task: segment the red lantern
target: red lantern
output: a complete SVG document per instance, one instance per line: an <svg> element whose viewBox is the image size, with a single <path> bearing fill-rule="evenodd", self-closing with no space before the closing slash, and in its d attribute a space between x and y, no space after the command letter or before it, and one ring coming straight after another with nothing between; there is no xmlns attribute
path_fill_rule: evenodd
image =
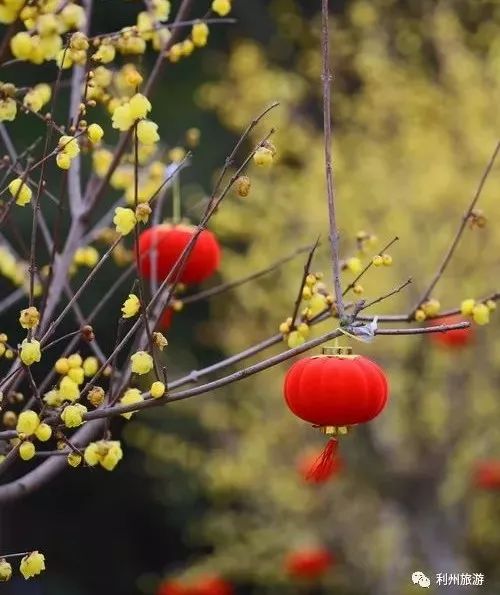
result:
<svg viewBox="0 0 500 595"><path fill-rule="evenodd" d="M298 460L297 469L299 474L305 482L318 484L327 482L328 480L337 475L343 466L340 456L338 454L329 461L323 467L318 470L316 469L318 460L321 460L322 456L322 450L312 452L308 452L302 455Z"/></svg>
<svg viewBox="0 0 500 595"><path fill-rule="evenodd" d="M158 589L156 595L194 595L191 589L180 582L175 580L170 580L161 584Z"/></svg>
<svg viewBox="0 0 500 595"><path fill-rule="evenodd" d="M473 341L474 337L474 328L470 326L466 328L457 329L440 332L429 333L430 339L437 345L448 348L457 349L465 347ZM460 315L452 315L454 316L443 317L430 320L429 322L431 326L456 324L466 321L466 319Z"/></svg>
<svg viewBox="0 0 500 595"><path fill-rule="evenodd" d="M200 578L193 584L191 589L192 595L233 595L233 588L228 582L221 578L216 576L206 576Z"/></svg>
<svg viewBox="0 0 500 595"><path fill-rule="evenodd" d="M139 236L140 272L144 278L149 279L153 276L152 271L154 260L151 254L156 247L156 273L158 281L163 281L175 266L179 258L195 233L196 228L192 226L163 224L149 228ZM200 283L209 277L217 270L220 260L220 248L216 237L209 230L203 230L199 235L180 275L177 280L183 283Z"/></svg>
<svg viewBox="0 0 500 595"><path fill-rule="evenodd" d="M477 463L474 473L474 484L479 488L485 490L497 491L500 490L500 460L486 460Z"/></svg>
<svg viewBox="0 0 500 595"><path fill-rule="evenodd" d="M289 553L285 560L285 570L289 576L298 579L313 580L318 579L325 575L329 569L334 563L334 557L329 551L321 547L313 548L302 549Z"/></svg>
<svg viewBox="0 0 500 595"><path fill-rule="evenodd" d="M320 428L326 435L333 436L347 432L349 426L370 421L380 413L386 404L388 396L388 383L383 370L373 362L365 357L352 355L350 348L323 348L323 355L304 358L295 363L289 370L285 378L284 387L284 397L289 408L296 416ZM313 479L321 476L330 465L337 448L337 439L331 438L311 475Z"/></svg>
<svg viewBox="0 0 500 595"><path fill-rule="evenodd" d="M174 312L172 308L166 308L162 314L158 322L158 328L165 331L169 329L170 328Z"/></svg>

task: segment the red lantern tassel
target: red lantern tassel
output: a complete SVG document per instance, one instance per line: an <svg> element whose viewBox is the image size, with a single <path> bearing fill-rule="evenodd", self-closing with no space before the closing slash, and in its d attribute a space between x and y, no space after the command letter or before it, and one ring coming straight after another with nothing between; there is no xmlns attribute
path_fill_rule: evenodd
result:
<svg viewBox="0 0 500 595"><path fill-rule="evenodd" d="M307 476L307 481L316 482L321 482L325 476L331 473L334 463L334 458L337 452L338 446L338 440L334 438L329 440L322 453L315 462Z"/></svg>

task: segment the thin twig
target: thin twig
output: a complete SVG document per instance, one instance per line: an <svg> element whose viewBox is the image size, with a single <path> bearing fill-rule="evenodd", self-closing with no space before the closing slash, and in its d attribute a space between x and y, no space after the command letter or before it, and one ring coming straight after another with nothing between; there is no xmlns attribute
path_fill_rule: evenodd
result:
<svg viewBox="0 0 500 595"><path fill-rule="evenodd" d="M363 306L359 311L364 310L376 304L381 302L390 297L398 293L408 286L408 285L412 283L412 279L410 277L398 287L383 295L363 305Z"/></svg>
<svg viewBox="0 0 500 595"><path fill-rule="evenodd" d="M285 264L311 249L313 245L309 245L297 249L292 253L276 261L267 267L251 274L236 280L224 283L188 296L182 299L182 303L185 305L200 301L230 290L266 275L280 268Z"/></svg>
<svg viewBox="0 0 500 595"><path fill-rule="evenodd" d="M332 262L332 269L336 306L340 319L344 317L344 308L340 276L339 235L336 217L334 177L333 173L332 158L331 93L332 76L330 70L329 31L329 0L322 0L322 50L323 72L322 76L323 94L324 138L324 145L327 197L329 216L329 234Z"/></svg>
<svg viewBox="0 0 500 595"><path fill-rule="evenodd" d="M414 307L409 317L412 318L419 307L423 303L428 299L437 284L444 273L458 245L472 213L481 195L486 182L500 151L500 140L496 145L494 150L480 180L469 206L462 218L456 234L435 275L427 288L423 293Z"/></svg>
<svg viewBox="0 0 500 595"><path fill-rule="evenodd" d="M342 294L344 296L352 289L353 289L358 282L366 273L373 265L373 259L371 259L356 277L349 284L344 290ZM399 236L396 236L377 253L380 256L390 248L393 244L399 240Z"/></svg>
<svg viewBox="0 0 500 595"><path fill-rule="evenodd" d="M311 247L306 261L304 267L303 274L301 280L297 297L295 301L294 306L293 312L291 318L292 322L291 325L291 329L296 329L296 320L297 316L303 296L303 291L307 276L309 275L310 269L315 252L319 244L320 239L318 235L317 241Z"/></svg>

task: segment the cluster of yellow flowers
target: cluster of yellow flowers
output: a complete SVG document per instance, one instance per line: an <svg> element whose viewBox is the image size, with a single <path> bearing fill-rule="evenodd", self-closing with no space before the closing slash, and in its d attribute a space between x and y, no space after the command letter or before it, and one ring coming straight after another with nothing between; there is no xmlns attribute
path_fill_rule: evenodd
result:
<svg viewBox="0 0 500 595"><path fill-rule="evenodd" d="M33 112L37 113L50 101L52 94L51 87L45 83L39 83L31 89L27 91L23 99L23 106Z"/></svg>
<svg viewBox="0 0 500 595"><path fill-rule="evenodd" d="M56 156L57 165L62 169L66 170L70 168L72 160L80 153L80 147L77 138L68 135L64 135L59 138L58 147L59 150Z"/></svg>
<svg viewBox="0 0 500 595"><path fill-rule="evenodd" d="M209 28L207 24L202 22L197 22L192 27L191 33L190 37L181 42L175 44L167 51L167 56L171 63L177 63L181 58L190 56L196 47L200 48L207 45L209 34Z"/></svg>
<svg viewBox="0 0 500 595"><path fill-rule="evenodd" d="M54 367L55 371L61 376L58 388L50 390L44 395L43 399L47 406L54 407L59 407L66 402L73 404L80 398L80 387L83 383L86 377L93 377L99 368L99 363L96 357L90 356L83 360L79 353L74 353L67 357L60 358L56 361Z"/></svg>
<svg viewBox="0 0 500 595"><path fill-rule="evenodd" d="M7 334L3 333L0 333L0 357L4 357L9 360L14 358L14 351L7 345L8 338Z"/></svg>
<svg viewBox="0 0 500 595"><path fill-rule="evenodd" d="M19 570L25 579L27 580L39 574L45 570L45 556L37 551L34 551L22 557ZM12 565L4 558L0 558L0 582L6 582L12 578Z"/></svg>
<svg viewBox="0 0 500 595"><path fill-rule="evenodd" d="M36 451L35 446L32 441L32 436L36 437L39 441L44 442L48 441L52 435L52 428L47 424L41 421L39 416L34 410L25 410L18 415L16 429L18 436L17 441L21 441L19 447L19 454L22 459L26 461L32 459L35 455ZM15 444L16 440L12 443Z"/></svg>
<svg viewBox="0 0 500 595"><path fill-rule="evenodd" d="M86 463L90 466L95 466L99 463L105 470L112 471L123 457L123 454L120 441L111 441L101 440L101 441L89 443L84 452L84 458Z"/></svg>
<svg viewBox="0 0 500 595"><path fill-rule="evenodd" d="M378 254L373 257L372 261L373 265L377 267L384 266L391 266L393 262L392 256L386 253L382 254Z"/></svg>
<svg viewBox="0 0 500 595"><path fill-rule="evenodd" d="M130 388L125 391L119 402L123 405L132 405L144 401L144 398L140 390L136 388ZM152 398L157 399L163 397L166 391L166 387L164 383L157 380L152 383L149 391ZM137 352L135 355L142 359L140 367L137 359L135 360L135 364L142 369L147 369L148 373L152 369L153 363L151 356L150 356L144 352ZM134 411L120 414L126 419L131 419ZM131 368L134 370L134 362ZM142 374L147 372L136 372ZM148 357L143 358L144 354Z"/></svg>
<svg viewBox="0 0 500 595"><path fill-rule="evenodd" d="M496 302L492 300L488 300L484 303L470 298L462 301L460 309L462 316L471 317L477 325L485 325L489 323L490 319L490 312L496 310Z"/></svg>
<svg viewBox="0 0 500 595"><path fill-rule="evenodd" d="M40 83L31 88L26 91L23 100L23 107L27 110L37 113L49 102L52 94L51 87L45 83ZM13 84L0 82L0 122L5 121L13 121L17 115L16 88Z"/></svg>
<svg viewBox="0 0 500 595"><path fill-rule="evenodd" d="M433 317L437 316L440 310L441 306L440 301L434 298L431 298L426 301L420 305L420 306L416 311L414 316L416 321L420 322Z"/></svg>
<svg viewBox="0 0 500 595"><path fill-rule="evenodd" d="M71 30L82 28L85 24L85 11L81 6L70 1L65 4L63 8L59 10L60 4L58 0L40 0L36 3L30 4L8 0L9 4L17 5L6 14L0 14L0 21L5 22L14 22L18 17L26 29L15 34L10 41L10 49L15 58L21 59L37 64L41 64L45 61L56 60L61 60L64 53L62 35ZM71 47L67 54L71 54L71 59L79 63L84 63L86 59L86 51ZM84 54L77 54L78 50Z"/></svg>
<svg viewBox="0 0 500 595"><path fill-rule="evenodd" d="M10 83L0 83L0 122L5 121L12 121L15 119L17 112L17 104L15 98L16 89L14 85Z"/></svg>
<svg viewBox="0 0 500 595"><path fill-rule="evenodd" d="M291 317L288 318L279 325L279 331L287 342L288 348L294 348L304 343L309 333L309 322L320 314L329 310L333 303L333 297L328 293L325 285L321 280L323 277L323 273L320 272L307 275L302 291L302 300L305 306L301 312L301 321L296 328L292 328L294 322Z"/></svg>

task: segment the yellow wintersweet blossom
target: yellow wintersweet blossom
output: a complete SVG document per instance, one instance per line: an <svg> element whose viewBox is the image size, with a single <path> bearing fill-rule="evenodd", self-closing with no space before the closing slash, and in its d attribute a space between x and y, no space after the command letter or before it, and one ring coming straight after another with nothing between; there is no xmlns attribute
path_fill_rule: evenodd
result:
<svg viewBox="0 0 500 595"><path fill-rule="evenodd" d="M24 206L30 202L32 197L32 191L26 183L20 178L16 178L10 182L8 187L11 194L14 199L15 196L16 203L20 206Z"/></svg>
<svg viewBox="0 0 500 595"><path fill-rule="evenodd" d="M125 301L121 309L123 318L130 318L134 316L139 312L140 308L140 301L138 297L134 294L129 294L128 298Z"/></svg>
<svg viewBox="0 0 500 595"><path fill-rule="evenodd" d="M62 400L70 401L74 401L79 398L80 393L79 388L77 383L68 376L64 376L61 381L59 387L59 395Z"/></svg>
<svg viewBox="0 0 500 595"><path fill-rule="evenodd" d="M161 398L164 394L166 389L165 384L160 381L156 381L152 383L150 390L151 396L154 398Z"/></svg>
<svg viewBox="0 0 500 595"><path fill-rule="evenodd" d="M71 167L71 158L66 154L61 152L56 155L56 161L57 165L60 169L67 170Z"/></svg>
<svg viewBox="0 0 500 595"><path fill-rule="evenodd" d="M61 418L64 423L66 427L71 428L77 427L83 424L83 415L87 412L87 408L82 405L78 403L74 405L69 405L65 407L61 414Z"/></svg>
<svg viewBox="0 0 500 595"><path fill-rule="evenodd" d="M65 153L67 155L72 159L76 157L80 153L80 149L78 141L74 136L64 135L60 137L58 142L58 146L61 152Z"/></svg>
<svg viewBox="0 0 500 595"><path fill-rule="evenodd" d="M94 151L92 155L92 160L93 168L96 174L101 178L105 176L109 169L113 159L113 155L112 152L106 149L99 149Z"/></svg>
<svg viewBox="0 0 500 595"><path fill-rule="evenodd" d="M161 21L166 21L169 16L171 8L171 2L168 0L152 0L151 5L155 18Z"/></svg>
<svg viewBox="0 0 500 595"><path fill-rule="evenodd" d="M475 300L470 298L462 301L460 306L461 314L465 316L472 316L475 305Z"/></svg>
<svg viewBox="0 0 500 595"><path fill-rule="evenodd" d="M40 342L36 340L32 339L33 340L24 339L21 345L20 356L21 360L25 365L29 366L36 362L39 362L41 359L41 353Z"/></svg>
<svg viewBox="0 0 500 595"><path fill-rule="evenodd" d="M17 421L16 430L19 434L25 434L26 436L30 436L35 433L40 424L40 419L38 415L35 411L31 410L27 410L20 413Z"/></svg>
<svg viewBox="0 0 500 595"><path fill-rule="evenodd" d="M121 131L125 131L131 128L136 121L146 117L151 108L151 104L145 96L139 93L137 93L127 102L115 108L112 115L112 127Z"/></svg>
<svg viewBox="0 0 500 595"><path fill-rule="evenodd" d="M14 99L8 97L0 100L0 122L5 121L12 121L15 119L17 112L17 105Z"/></svg>
<svg viewBox="0 0 500 595"><path fill-rule="evenodd" d="M226 16L231 10L231 4L230 0L213 0L211 7L213 11L217 14L222 17Z"/></svg>
<svg viewBox="0 0 500 595"><path fill-rule="evenodd" d="M21 310L19 320L21 326L25 329L31 329L36 327L39 323L40 318L40 314L37 308L31 305L29 308Z"/></svg>
<svg viewBox="0 0 500 595"><path fill-rule="evenodd" d="M86 15L85 11L83 7L77 4L69 3L62 10L60 15L63 22L67 29L81 29L85 25L86 21Z"/></svg>
<svg viewBox="0 0 500 595"><path fill-rule="evenodd" d="M33 551L28 555L23 557L20 564L20 571L24 578L28 579L37 575L41 573L45 568L45 556L37 551Z"/></svg>
<svg viewBox="0 0 500 595"><path fill-rule="evenodd" d="M112 62L115 58L116 52L115 47L110 43L102 42L96 52L92 56L92 61L99 62L105 64Z"/></svg>
<svg viewBox="0 0 500 595"><path fill-rule="evenodd" d="M144 351L138 351L131 356L131 368L132 372L141 375L149 373L153 368L153 360L152 356L148 353Z"/></svg>
<svg viewBox="0 0 500 595"><path fill-rule="evenodd" d="M94 376L98 370L99 366L99 363L96 357L92 356L88 356L83 362L82 368L85 376L90 377Z"/></svg>
<svg viewBox="0 0 500 595"><path fill-rule="evenodd" d="M68 358L68 363L70 368L76 368L81 367L83 362L82 358L79 353L72 353Z"/></svg>
<svg viewBox="0 0 500 595"><path fill-rule="evenodd" d="M68 464L72 467L77 467L81 464L82 460L82 456L75 452L72 452L68 454L67 459Z"/></svg>
<svg viewBox="0 0 500 595"><path fill-rule="evenodd" d="M152 107L150 102L144 95L140 93L136 93L129 101L130 110L132 117L136 120L146 118L147 114L151 111Z"/></svg>
<svg viewBox="0 0 500 595"><path fill-rule="evenodd" d="M268 148L264 147L259 147L255 152L253 156L254 163L259 166L270 166L273 162L273 155L272 151Z"/></svg>
<svg viewBox="0 0 500 595"><path fill-rule="evenodd" d="M12 53L15 58L23 60L28 60L32 54L33 48L33 43L31 35L27 31L23 31L14 35L10 41L10 48Z"/></svg>
<svg viewBox="0 0 500 595"><path fill-rule="evenodd" d="M141 393L138 389L134 388L129 388L124 394L120 400L121 404L126 405L133 404L144 401ZM132 417L133 412L121 413L124 418L129 419Z"/></svg>
<svg viewBox="0 0 500 595"><path fill-rule="evenodd" d="M475 323L482 326L488 324L490 320L490 310L486 304L482 303L475 305L472 311L472 316Z"/></svg>
<svg viewBox="0 0 500 595"><path fill-rule="evenodd" d="M58 407L62 405L63 399L59 391L53 389L44 394L43 401L50 407Z"/></svg>
<svg viewBox="0 0 500 595"><path fill-rule="evenodd" d="M113 219L113 223L115 224L117 232L123 235L127 235L133 230L136 223L136 219L134 211L128 208L118 207L115 210L115 214Z"/></svg>
<svg viewBox="0 0 500 595"><path fill-rule="evenodd" d="M11 564L4 559L0 559L0 582L5 582L9 581L12 575L12 568Z"/></svg>
<svg viewBox="0 0 500 595"><path fill-rule="evenodd" d="M74 256L74 262L76 265L85 266L91 268L95 266L99 260L99 253L94 247L90 246L84 246L86 247L81 247L76 250Z"/></svg>
<svg viewBox="0 0 500 595"><path fill-rule="evenodd" d="M95 123L91 123L88 127L86 132L88 137L93 144L99 143L103 139L104 132L101 126Z"/></svg>
<svg viewBox="0 0 500 595"><path fill-rule="evenodd" d="M60 358L55 362L54 367L55 371L59 374L66 375L70 368L68 358Z"/></svg>
<svg viewBox="0 0 500 595"><path fill-rule="evenodd" d="M101 440L101 441L90 443L86 448L84 452L84 459L89 466L94 466L99 464L108 471L112 471L123 457L120 441L109 441Z"/></svg>
<svg viewBox="0 0 500 595"><path fill-rule="evenodd" d="M160 137L157 131L158 129L158 125L152 121L148 120L140 120L137 125L137 135L139 142L145 145L153 145L159 141Z"/></svg>
<svg viewBox="0 0 500 595"><path fill-rule="evenodd" d="M352 257L348 259L347 260L345 264L345 265L348 270L355 275L361 272L362 268L362 263L359 257Z"/></svg>
<svg viewBox="0 0 500 595"><path fill-rule="evenodd" d="M22 459L26 461L27 461L33 458L36 452L36 450L34 444L30 441L23 441L20 446L19 449L19 454L21 458Z"/></svg>
<svg viewBox="0 0 500 595"><path fill-rule="evenodd" d="M195 46L200 47L204 47L207 43L209 34L209 30L208 26L204 23L195 23L192 28L191 37L193 42Z"/></svg>
<svg viewBox="0 0 500 595"><path fill-rule="evenodd" d="M36 438L42 442L45 442L51 438L52 434L52 427L45 423L40 423L40 424L36 430L35 433Z"/></svg>
<svg viewBox="0 0 500 595"><path fill-rule="evenodd" d="M84 380L84 371L82 367L73 367L75 368L70 368L70 369L67 374L68 377L72 380L78 385L82 384Z"/></svg>

